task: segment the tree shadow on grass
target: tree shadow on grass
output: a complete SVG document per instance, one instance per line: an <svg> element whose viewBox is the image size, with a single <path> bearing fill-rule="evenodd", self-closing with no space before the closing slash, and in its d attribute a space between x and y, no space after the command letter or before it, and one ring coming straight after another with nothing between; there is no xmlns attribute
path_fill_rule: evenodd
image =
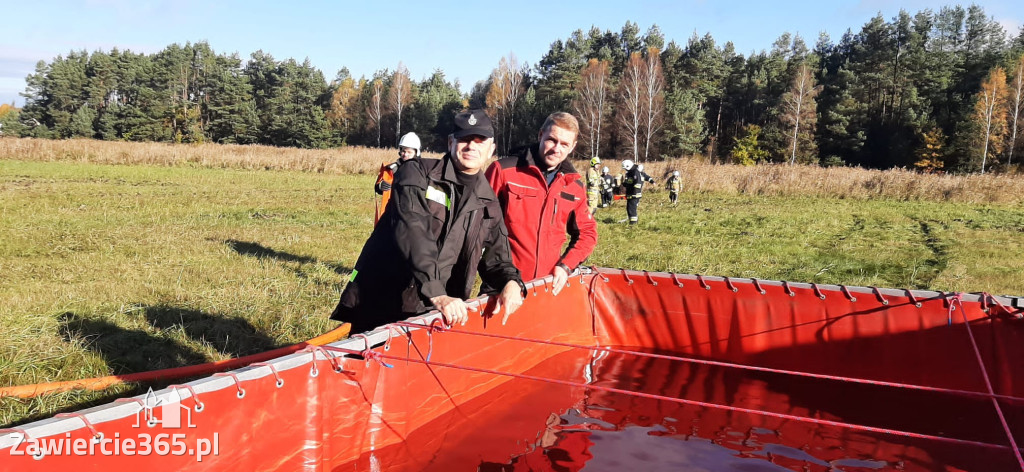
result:
<svg viewBox="0 0 1024 472"><path fill-rule="evenodd" d="M161 336L160 332L167 330L181 330L185 335L199 343L209 345L223 354L238 357L268 350L278 347L273 339L259 331L244 319L166 305L142 306L146 320L156 331L126 328L100 316L82 315L67 311L58 317L60 336L68 343L79 342L87 349L101 356L110 370L110 375L119 375L207 363L212 360L198 349L176 340L171 336ZM144 393L151 387L155 390L176 383L184 383L197 377L166 379L131 384L127 390L108 389L108 393L91 393L85 392L52 394L59 399L43 403L63 405L56 409L40 411L19 417L5 427L47 418L57 413L77 410L107 403L117 398L132 396ZM5 402L23 402L27 400L5 397L0 403L0 408L8 408Z"/></svg>
<svg viewBox="0 0 1024 472"><path fill-rule="evenodd" d="M241 255L253 257L259 259L268 258L283 262L295 262L301 264L321 264L329 268L338 275L347 275L352 272L352 268L336 263L325 262L313 257L301 256L272 249L255 242L243 241L229 239L224 241L232 250ZM297 269L296 274L304 278L307 277L303 271Z"/></svg>
<svg viewBox="0 0 1024 472"><path fill-rule="evenodd" d="M144 314L150 325L161 330L180 330L193 340L209 345L223 354L233 357L238 357L265 351L278 347L275 340L263 333L243 318L209 313L191 309L164 305L144 306Z"/></svg>
<svg viewBox="0 0 1024 472"><path fill-rule="evenodd" d="M172 331L179 331L199 344L207 345L227 356L238 357L265 351L278 347L274 339L261 332L245 319L166 305L142 306L146 320L157 332L126 328L105 319L80 315L70 312L60 315L60 334L66 342L80 341L88 349L102 356L115 375L200 364L212 361L201 350L175 339ZM160 336L161 331L169 332L167 336Z"/></svg>
<svg viewBox="0 0 1024 472"><path fill-rule="evenodd" d="M67 342L79 341L88 349L103 357L114 375L175 367L206 362L208 360L204 354L193 348L144 330L124 328L104 319L84 316L69 311L59 316L61 337Z"/></svg>

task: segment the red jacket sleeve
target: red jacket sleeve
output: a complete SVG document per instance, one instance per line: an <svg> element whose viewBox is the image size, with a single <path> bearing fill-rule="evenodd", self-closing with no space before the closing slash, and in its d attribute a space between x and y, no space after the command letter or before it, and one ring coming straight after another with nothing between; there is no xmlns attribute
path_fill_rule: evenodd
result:
<svg viewBox="0 0 1024 472"><path fill-rule="evenodd" d="M566 230L570 238L567 249L560 261L571 269L578 267L592 252L595 248L597 243L597 226L589 210L586 196L578 199L575 207L569 217Z"/></svg>

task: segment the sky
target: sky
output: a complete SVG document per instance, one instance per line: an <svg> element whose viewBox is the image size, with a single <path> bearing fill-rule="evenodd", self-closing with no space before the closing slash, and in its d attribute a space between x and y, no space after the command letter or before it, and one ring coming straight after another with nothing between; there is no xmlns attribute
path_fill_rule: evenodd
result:
<svg viewBox="0 0 1024 472"><path fill-rule="evenodd" d="M418 81L441 69L449 80L458 79L464 92L489 75L503 56L513 53L520 63L535 64L549 49L552 42L568 37L574 30L596 28L618 32L628 20L637 23L642 33L656 23L667 39L684 45L691 35L710 33L720 45L731 40L742 55L770 48L773 41L785 32L801 35L811 47L822 30L837 41L848 28L856 31L879 12L889 21L902 9L914 13L957 3L925 0L815 0L811 1L717 0L567 0L463 1L345 0L35 0L0 0L0 103L24 104L25 76L33 73L38 60L50 62L57 56L80 50L109 52L112 48L152 54L171 44L205 41L219 54L238 53L243 60L259 49L279 60L307 60L330 80L345 66L355 77L370 76L377 70L404 64ZM1015 37L1024 22L1024 0L982 0L976 3Z"/></svg>

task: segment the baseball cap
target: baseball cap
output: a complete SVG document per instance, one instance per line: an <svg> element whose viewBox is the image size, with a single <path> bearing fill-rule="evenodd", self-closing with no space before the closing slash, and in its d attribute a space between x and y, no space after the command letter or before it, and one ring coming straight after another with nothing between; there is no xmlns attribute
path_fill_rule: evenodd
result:
<svg viewBox="0 0 1024 472"><path fill-rule="evenodd" d="M453 135L456 139L471 135L476 135L483 136L487 138L493 138L494 134L492 125L490 119L482 109L473 109L458 113L455 117Z"/></svg>

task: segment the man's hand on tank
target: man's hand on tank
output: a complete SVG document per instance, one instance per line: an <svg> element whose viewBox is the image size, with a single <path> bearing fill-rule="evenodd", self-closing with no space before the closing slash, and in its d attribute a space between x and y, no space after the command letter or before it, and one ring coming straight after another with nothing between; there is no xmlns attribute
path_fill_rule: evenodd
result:
<svg viewBox="0 0 1024 472"><path fill-rule="evenodd" d="M569 271L565 265L560 263L561 264L556 265L552 272L553 278L552 286L553 288L553 295L558 295L564 286L568 278Z"/></svg>
<svg viewBox="0 0 1024 472"><path fill-rule="evenodd" d="M468 310L465 302L461 299L452 297L445 295L435 297L431 298L431 302L441 313L449 325L453 326L457 324L465 325L468 320Z"/></svg>
<svg viewBox="0 0 1024 472"><path fill-rule="evenodd" d="M517 281L513 280L508 282L498 297L491 315L497 315L503 306L505 307L505 313L502 319L502 325L505 325L510 315L518 309L523 304L522 289Z"/></svg>

